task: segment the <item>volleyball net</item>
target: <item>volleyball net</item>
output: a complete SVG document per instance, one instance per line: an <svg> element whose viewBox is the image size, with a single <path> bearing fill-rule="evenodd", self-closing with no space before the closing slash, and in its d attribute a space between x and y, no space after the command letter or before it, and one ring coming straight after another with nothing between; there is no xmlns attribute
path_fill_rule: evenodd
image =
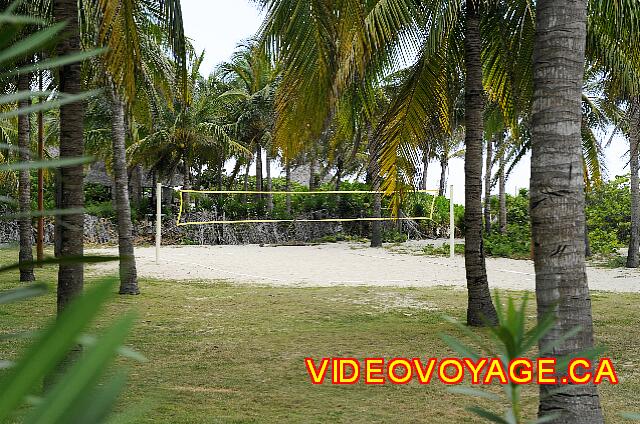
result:
<svg viewBox="0 0 640 424"><path fill-rule="evenodd" d="M334 191L265 191L193 190L173 189L178 199L178 209L176 223L177 227L197 226L284 223L348 223L390 221L433 221L438 199L438 190L413 190L402 192L402 213L398 214L393 213L389 200L390 193L379 191L342 190ZM450 255L454 256L454 233L455 226L453 194L453 186L450 185L448 218L443 210L441 202L438 212L438 221L449 221ZM156 193L156 261L159 262L160 247L162 242L161 212L162 208L162 186L158 183ZM379 195L384 200L380 216L375 216L373 209L373 195ZM272 204L270 208L264 207L268 203ZM415 217L407 215L415 212ZM283 204L287 205L285 212Z"/></svg>
<svg viewBox="0 0 640 424"><path fill-rule="evenodd" d="M350 202L350 196L370 196L378 194L382 197L389 194L379 191L274 191L240 191L184 190L178 189L179 207L176 223L177 227L184 226L219 224L291 223L298 222L312 223L317 222L362 222L385 221L433 221L438 190L418 190L402 193L406 196L414 197L414 201L426 200L428 204L426 208L419 208L427 214L420 216L394 216L390 212L381 217L362 216L363 210L351 211L353 215L356 211L361 216L352 216L309 218L309 211L300 213L303 216L273 217L238 217L226 218L227 214L220 211L215 211L220 218L209 220L189 220L189 211L196 209L201 212L206 212L207 207L198 207L194 204L188 204L185 200L185 194L192 196L211 196L220 198L238 196L242 196L246 202L260 198L263 203L270 196L272 203L276 197L323 197L326 201L328 196L340 197L340 201L343 205L357 202ZM340 214L340 207L336 207L333 213ZM421 195L429 195L428 199L419 199ZM389 207L383 207L384 211L390 211ZM292 215L288 212L280 215ZM350 208L346 207L347 211L348 214ZM281 204L282 199L278 199Z"/></svg>

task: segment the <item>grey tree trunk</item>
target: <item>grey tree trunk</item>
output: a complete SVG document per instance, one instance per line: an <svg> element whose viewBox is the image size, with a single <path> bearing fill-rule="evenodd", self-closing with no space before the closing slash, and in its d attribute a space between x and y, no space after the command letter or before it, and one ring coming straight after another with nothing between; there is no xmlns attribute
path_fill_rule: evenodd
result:
<svg viewBox="0 0 640 424"><path fill-rule="evenodd" d="M368 180L371 184L371 190L377 192L380 191L380 183L377 159L379 152L379 144L373 134L372 126L367 123L367 134L369 145L369 161L367 171ZM381 221L377 220L375 221L371 221L371 247L376 248L383 246ZM373 194L373 218L381 218L381 195L377 193Z"/></svg>
<svg viewBox="0 0 640 424"><path fill-rule="evenodd" d="M478 8L481 3L474 0L466 0L465 43L466 80L465 91L465 120L466 124L465 139L466 148L465 159L465 262L468 296L467 324L473 326L495 325L497 321L497 314L492 301L489 289L483 249L482 220L482 204L483 114L484 96L482 79L480 17Z"/></svg>
<svg viewBox="0 0 640 424"><path fill-rule="evenodd" d="M505 234L507 227L507 218L506 195L506 178L505 173L504 152L500 156L499 171L499 225L501 234Z"/></svg>
<svg viewBox="0 0 640 424"><path fill-rule="evenodd" d="M271 166L271 159L268 148L265 155L266 175L266 179L267 191L271 193L272 189ZM273 195L270 193L267 196L267 211L269 215L273 212L274 205L273 202Z"/></svg>
<svg viewBox="0 0 640 424"><path fill-rule="evenodd" d="M263 191L263 170L262 153L262 149L259 143L256 147L256 161L255 165L256 179L256 191L259 192ZM262 194L258 194L256 198L259 203L263 198Z"/></svg>
<svg viewBox="0 0 640 424"><path fill-rule="evenodd" d="M422 190L427 190L428 188L428 170L430 159L430 152L429 147L425 147L423 154L423 170L422 177L421 186L420 186Z"/></svg>
<svg viewBox="0 0 640 424"><path fill-rule="evenodd" d="M135 165L131 171L131 180L129 186L129 191L131 200L134 205L139 206L141 202L142 198L142 177L143 171L141 165Z"/></svg>
<svg viewBox="0 0 640 424"><path fill-rule="evenodd" d="M446 187L446 176L448 165L448 157L444 152L440 159L441 173L440 178L438 195L440 196L444 196Z"/></svg>
<svg viewBox="0 0 640 424"><path fill-rule="evenodd" d="M382 247L383 244L381 226L381 221L372 221L371 230L371 247L375 248ZM373 199L373 218L381 218L381 194L375 193ZM374 178L374 182L372 186L373 191L378 191L380 188L377 178Z"/></svg>
<svg viewBox="0 0 640 424"><path fill-rule="evenodd" d="M192 190L192 180L191 165L188 158L184 158L184 179L183 190ZM189 211L190 207L191 199L190 193L182 193L183 205L183 211L185 212Z"/></svg>
<svg viewBox="0 0 640 424"><path fill-rule="evenodd" d="M557 321L553 328L538 343L543 356L555 357L569 355L591 348L594 342L590 298L585 265L585 208L581 136L581 110L586 32L587 0L539 0L537 4L534 58L534 93L532 111L532 127L531 192L530 203L534 257L536 276L536 295L539 320L549 313L555 314ZM561 414L552 423L603 423L603 418L596 385L540 385L539 417L554 413ZM552 343L557 344L549 352L543 350ZM569 338L568 333L577 328L581 329Z"/></svg>
<svg viewBox="0 0 640 424"><path fill-rule="evenodd" d="M61 159L82 157L84 154L83 132L85 109L84 101L60 106L60 130L59 149ZM80 41L78 19L78 0L53 0L53 16L55 22L66 22L65 36L57 45L58 56L66 56L80 51ZM84 214L81 212L62 216L56 218L57 233L60 239L57 241L60 257L83 257ZM82 209L84 205L84 196L83 185L84 173L83 164L60 168L58 209ZM57 307L60 313L75 296L82 292L84 279L84 267L82 262L67 263L59 264L57 294ZM82 91L81 82L81 63L75 63L62 66L59 70L59 91L68 94L78 94Z"/></svg>
<svg viewBox="0 0 640 424"><path fill-rule="evenodd" d="M630 146L630 172L631 214L631 233L626 266L629 268L638 268L639 264L640 232L640 183L639 172L640 168L638 143L640 142L640 101L636 100L631 106L629 140Z"/></svg>
<svg viewBox="0 0 640 424"><path fill-rule="evenodd" d="M485 166L484 187L485 198L484 205L484 213L485 233L488 234L491 232L491 203L491 182L492 176L493 154L493 140L487 140L487 154Z"/></svg>
<svg viewBox="0 0 640 424"><path fill-rule="evenodd" d="M237 160L235 164L232 172L228 180L227 185L227 190L231 190L234 188L236 179L240 171L241 167L241 163Z"/></svg>
<svg viewBox="0 0 640 424"><path fill-rule="evenodd" d="M316 155L315 146L310 153L309 168L309 187L310 191L311 191L315 190L316 186Z"/></svg>
<svg viewBox="0 0 640 424"><path fill-rule="evenodd" d="M335 176L335 189L336 191L340 190L340 186L342 181L343 172L344 162L342 158L337 159L337 168Z"/></svg>
<svg viewBox="0 0 640 424"><path fill-rule="evenodd" d="M31 212L31 179L30 170L19 170L19 210L22 215L18 221L19 231L19 246L20 282L27 282L35 280L33 262L32 244L33 234L32 221L29 215ZM19 158L21 162L28 162L30 159L30 129L29 114L18 116L18 147L21 149L19 153ZM17 87L19 91L30 91L30 74L21 74L18 78ZM27 108L30 104L30 100L21 100L18 105L19 108Z"/></svg>
<svg viewBox="0 0 640 424"><path fill-rule="evenodd" d="M290 192L291 190L291 166L288 160L287 159L285 166L285 170L286 190L284 191ZM290 215L292 211L291 204L291 195L287 193L286 198L286 212Z"/></svg>
<svg viewBox="0 0 640 424"><path fill-rule="evenodd" d="M115 205L118 227L118 244L120 260L119 266L120 282L119 294L136 295L140 293L137 278L137 272L134 251L130 203L129 198L126 152L125 106L123 102L117 93L112 89L111 95L113 164L115 188Z"/></svg>
<svg viewBox="0 0 640 424"><path fill-rule="evenodd" d="M248 161L246 165L245 172L243 180L243 191L246 192L248 191L248 181L251 163L251 161ZM245 203L247 202L247 196L248 195L244 194L240 197L242 198L242 202Z"/></svg>

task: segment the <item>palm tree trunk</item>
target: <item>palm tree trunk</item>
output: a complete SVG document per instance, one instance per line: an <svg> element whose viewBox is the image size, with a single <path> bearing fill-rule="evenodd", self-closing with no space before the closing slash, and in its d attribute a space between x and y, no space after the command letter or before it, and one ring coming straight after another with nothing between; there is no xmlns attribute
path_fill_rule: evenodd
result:
<svg viewBox="0 0 640 424"><path fill-rule="evenodd" d="M501 234L505 234L507 227L507 219L506 196L506 184L504 156L504 152L500 156L499 173L499 225Z"/></svg>
<svg viewBox="0 0 640 424"><path fill-rule="evenodd" d="M430 159L430 153L428 145L424 150L423 153L423 168L422 179L420 187L423 190L427 190L428 186L428 170Z"/></svg>
<svg viewBox="0 0 640 424"><path fill-rule="evenodd" d="M35 280L33 265L32 241L33 235L32 222L30 217L31 209L31 179L30 170L19 170L19 210L22 215L18 221L19 231L19 248L20 282L27 282ZM18 145L20 149L19 158L21 162L28 162L30 159L30 129L29 114L18 116ZM30 91L30 74L19 74L17 87L19 91ZM19 108L27 108L30 104L30 100L21 100L19 103Z"/></svg>
<svg viewBox="0 0 640 424"><path fill-rule="evenodd" d="M241 162L237 159L233 169L233 170L229 178L227 185L227 190L231 190L234 188L236 179L240 171L241 167Z"/></svg>
<svg viewBox="0 0 640 424"><path fill-rule="evenodd" d="M267 194L267 211L269 215L273 212L274 205L273 202L273 196L270 192L272 191L271 164L271 159L268 148L266 149L265 156L266 176L266 180L267 190L270 194Z"/></svg>
<svg viewBox="0 0 640 424"><path fill-rule="evenodd" d="M60 106L60 132L59 143L60 157L64 159L84 156L83 132L85 109L84 101ZM78 0L53 0L53 14L55 22L66 22L65 37L58 43L57 52L60 57L75 53L80 51L80 41L78 19ZM58 243L60 257L81 257L83 253L84 214L82 212L56 217L59 238ZM84 169L82 165L60 168L58 209L82 209L84 205L84 193L83 189ZM83 291L84 267L81 262L59 264L57 294L57 304L58 312L62 311L70 300ZM79 94L81 90L81 63L73 63L61 67L59 71L59 91L68 94Z"/></svg>
<svg viewBox="0 0 640 424"><path fill-rule="evenodd" d="M291 192L291 166L288 160L287 160L285 165L285 169L286 189L287 193ZM291 204L291 194L287 194L286 197L286 211L288 215L290 215L292 211Z"/></svg>
<svg viewBox="0 0 640 424"><path fill-rule="evenodd" d="M255 165L256 179L256 192L263 192L263 171L262 152L262 148L258 143L256 146L256 161ZM261 193L256 196L258 203L260 203L263 197Z"/></svg>
<svg viewBox="0 0 640 424"><path fill-rule="evenodd" d="M487 140L487 154L485 166L485 178L484 182L485 186L484 188L485 196L484 209L484 213L485 233L488 234L491 232L491 217L490 213L491 189L492 169L493 159L493 140Z"/></svg>
<svg viewBox="0 0 640 424"><path fill-rule="evenodd" d="M243 191L246 192L248 191L248 182L251 163L251 161L248 161L246 165L245 172L243 180ZM247 196L246 193L242 195L242 202L246 204L247 200Z"/></svg>
<svg viewBox="0 0 640 424"><path fill-rule="evenodd" d="M639 264L640 224L640 179L638 174L640 169L638 145L640 141L640 101L636 100L632 106L632 110L630 122L631 127L629 132L630 154L630 169L631 173L630 178L631 208L631 233L626 266L629 268L638 268Z"/></svg>
<svg viewBox="0 0 640 424"><path fill-rule="evenodd" d="M539 342L540 350L554 343L553 349L540 355L556 357L575 354L593 346L593 329L590 298L585 265L585 207L581 136L581 98L583 83L587 0L541 0L537 2L536 24L537 28L534 52L534 99L532 108L531 211L532 232L536 278L536 295L539 320L550 312L556 315L556 324ZM540 385L539 417L554 413L560 414L552 423L602 423L603 419L596 385ZM578 332L572 335L567 334L577 328Z"/></svg>
<svg viewBox="0 0 640 424"><path fill-rule="evenodd" d="M372 128L370 124L368 124L369 153L368 176L367 180L371 182L371 190L376 192L373 196L373 218L381 218L381 196L378 192L380 191L380 181L377 161L379 144L373 134ZM383 243L382 238L382 234L381 221L377 220L371 221L371 247L375 248L382 247Z"/></svg>
<svg viewBox="0 0 640 424"><path fill-rule="evenodd" d="M448 165L448 157L444 152L440 159L440 163L441 171L439 186L438 196L442 197L445 193L446 183L446 177Z"/></svg>
<svg viewBox="0 0 640 424"><path fill-rule="evenodd" d="M133 205L139 207L141 202L142 196L142 173L143 173L141 165L135 165L131 171L131 180L129 185L129 189L131 200Z"/></svg>
<svg viewBox="0 0 640 424"><path fill-rule="evenodd" d="M497 323L497 314L491 299L486 271L485 260L483 249L482 220L482 200L483 114L484 95L482 79L480 17L478 9L480 2L473 0L466 0L465 45L466 78L465 95L466 148L465 159L465 226L466 230L465 247L465 263L468 293L467 324L474 326L493 325Z"/></svg>
<svg viewBox="0 0 640 424"><path fill-rule="evenodd" d="M190 162L186 156L183 161L184 167L184 179L183 190L192 190L192 179L191 166ZM182 193L183 205L183 211L188 212L190 208L191 198L190 193Z"/></svg>
<svg viewBox="0 0 640 424"><path fill-rule="evenodd" d="M115 205L118 227L118 244L120 260L119 268L120 278L120 286L119 293L133 295L140 293L138 284L133 242L131 214L128 185L125 134L125 114L124 103L112 88L111 95L113 164L115 187Z"/></svg>
<svg viewBox="0 0 640 424"><path fill-rule="evenodd" d="M371 247L375 248L383 246L382 236L381 221L377 221L372 221L371 232ZM373 218L381 218L381 196L379 193L375 193L373 199ZM380 186L378 181L377 183L377 178L374 177L372 188L373 191L380 191Z"/></svg>
<svg viewBox="0 0 640 424"><path fill-rule="evenodd" d="M316 154L317 154L315 145L313 145L311 153L310 151L309 170L309 190L311 191L315 190L316 186Z"/></svg>

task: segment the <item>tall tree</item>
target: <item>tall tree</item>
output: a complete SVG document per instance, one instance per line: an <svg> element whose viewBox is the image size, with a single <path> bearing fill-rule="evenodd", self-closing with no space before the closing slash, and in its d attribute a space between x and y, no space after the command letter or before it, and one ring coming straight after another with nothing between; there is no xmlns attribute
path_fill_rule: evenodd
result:
<svg viewBox="0 0 640 424"><path fill-rule="evenodd" d="M581 152L581 99L584 71L586 35L586 0L542 0L537 3L534 61L534 91L532 111L531 212L538 318L552 312L557 320L552 330L541 339L539 346L543 354L555 357L573 354L593 346L593 329L590 298L585 265L585 210L583 168ZM594 385L540 385L539 417L560 413L551 423L602 423L603 419L597 389Z"/></svg>
<svg viewBox="0 0 640 424"><path fill-rule="evenodd" d="M488 234L491 232L491 193L492 181L493 151L494 139L487 139L485 167L484 184L484 215L485 233Z"/></svg>
<svg viewBox="0 0 640 424"><path fill-rule="evenodd" d="M84 175L83 164L62 167L59 172L58 191L58 208L76 210L77 212L56 217L58 253L61 257L83 257L84 215L81 211L84 205L83 179ZM65 159L82 157L84 153L83 131L85 108L84 102L81 101L60 106L60 158ZM77 0L53 0L53 17L56 22L66 22L67 37L58 43L57 52L59 56L80 52L79 12ZM60 263L58 272L57 305L59 312L76 296L82 291L84 280L84 267L80 261ZM59 91L69 94L79 94L81 90L81 63L73 63L62 66L59 71Z"/></svg>
<svg viewBox="0 0 640 424"><path fill-rule="evenodd" d="M505 234L507 227L507 218L506 195L506 187L505 156L504 133L498 133L499 159L498 179L499 201L499 230L501 234Z"/></svg>
<svg viewBox="0 0 640 424"><path fill-rule="evenodd" d="M125 104L117 93L116 88L112 86L110 91L112 116L112 130L111 134L113 154L113 169L115 188L115 203L118 226L118 244L120 260L120 286L119 293L135 295L140 293L138 285L136 264L135 260L132 230L131 209L129 197L127 163L126 157Z"/></svg>
<svg viewBox="0 0 640 424"><path fill-rule="evenodd" d="M467 324L475 326L497 323L497 314L491 298L488 283L483 246L482 223L482 152L484 93L482 78L481 45L479 2L472 0L466 0L465 33L465 59L466 71L465 94L465 123L466 127L465 142L465 263L468 293Z"/></svg>
<svg viewBox="0 0 640 424"><path fill-rule="evenodd" d="M630 163L630 183L631 205L631 231L626 266L629 268L638 268L639 264L640 232L640 178L639 174L640 168L639 148L640 138L640 102L636 99L629 107L629 132L628 137L629 141Z"/></svg>
<svg viewBox="0 0 640 424"><path fill-rule="evenodd" d="M373 218L377 219L381 218L381 202L380 185L378 176L379 174L379 168L376 159L379 154L379 140L372 135L370 123L368 125L369 155L369 160L367 174L369 180L371 184L371 190L377 193L373 193ZM381 222L378 220L371 221L371 247L377 248L383 246Z"/></svg>
<svg viewBox="0 0 640 424"><path fill-rule="evenodd" d="M18 220L19 230L19 248L20 282L27 282L35 280L33 265L30 263L33 261L32 244L33 235L32 222L30 217L31 211L31 177L29 169L19 170L19 209L22 217ZM19 157L20 161L27 162L30 160L30 129L29 114L18 115L18 147L20 148ZM21 73L18 77L17 87L19 91L30 91L30 73ZM18 108L27 108L30 104L29 98L19 101Z"/></svg>

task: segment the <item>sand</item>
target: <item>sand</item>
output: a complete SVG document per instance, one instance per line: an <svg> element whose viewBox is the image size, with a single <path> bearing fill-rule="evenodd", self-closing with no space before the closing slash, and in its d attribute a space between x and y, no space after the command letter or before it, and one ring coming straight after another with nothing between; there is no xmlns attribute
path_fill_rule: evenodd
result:
<svg viewBox="0 0 640 424"><path fill-rule="evenodd" d="M367 245L358 243L340 243L304 246L162 246L160 265L155 264L155 247L144 247L135 249L139 276L158 279L207 281L225 280L237 283L247 283L302 287L321 287L341 285L363 286L425 287L442 285L464 287L466 283L463 256L457 256L452 260L445 257L430 257L417 254L425 242L411 242L400 245L393 245L378 249L371 249ZM535 286L533 261L496 258L487 258L487 270L491 288L533 290ZM608 269L587 267L590 288L597 291L640 292L640 270ZM117 268L116 262L92 266L94 272L111 272ZM90 254L117 254L117 249L93 249Z"/></svg>

